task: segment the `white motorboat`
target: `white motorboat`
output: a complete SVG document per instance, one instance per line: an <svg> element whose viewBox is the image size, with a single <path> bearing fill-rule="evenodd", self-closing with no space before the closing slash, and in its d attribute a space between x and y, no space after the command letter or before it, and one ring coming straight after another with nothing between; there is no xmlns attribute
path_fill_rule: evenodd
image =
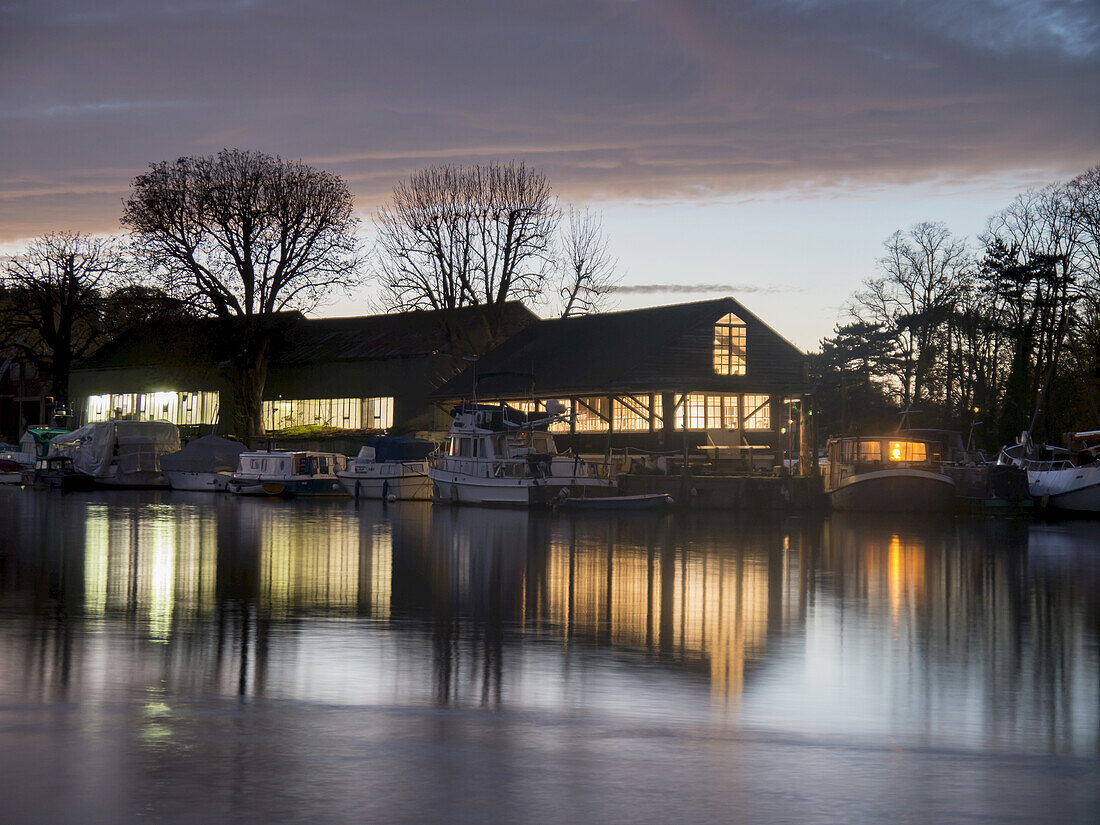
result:
<svg viewBox="0 0 1100 825"><path fill-rule="evenodd" d="M833 438L828 441L829 459L824 485L831 506L836 510L891 511L947 511L953 507L955 500L955 481L942 470L938 445L933 441L910 437L903 432L889 436L856 436Z"/></svg>
<svg viewBox="0 0 1100 825"><path fill-rule="evenodd" d="M1100 431L1076 432L1069 436L1067 448L1032 444L1027 432L1023 433L1017 444L1002 448L997 463L1019 466L1027 473L1029 493L1039 506L1080 513L1100 513Z"/></svg>
<svg viewBox="0 0 1100 825"><path fill-rule="evenodd" d="M431 486L428 476L428 457L435 449L435 444L427 440L408 437L376 437L368 440L346 469L337 473L341 486L355 499L402 500L430 500Z"/></svg>
<svg viewBox="0 0 1100 825"><path fill-rule="evenodd" d="M120 487L168 487L168 481L161 469L160 460L162 456L180 450L179 432L175 424L165 421L112 420L90 423L76 430L54 437L50 442L49 457L63 456L71 459L73 470L92 477L97 486Z"/></svg>
<svg viewBox="0 0 1100 825"><path fill-rule="evenodd" d="M239 465L227 483L227 490L232 494L260 496L346 496L336 474L346 467L347 457L336 453L304 451L260 451L256 452L242 452L239 457Z"/></svg>
<svg viewBox="0 0 1100 825"><path fill-rule="evenodd" d="M502 405L464 404L452 410L452 425L444 450L433 455L429 464L433 500L450 503L522 506L551 506L559 500L612 495L616 490L605 466L557 453L548 425L560 415L555 410L540 420L529 420L526 414Z"/></svg>
<svg viewBox="0 0 1100 825"><path fill-rule="evenodd" d="M238 467L240 454L247 448L239 442L212 435L190 440L179 452L161 456L161 466L173 490L221 492L226 490L234 471Z"/></svg>

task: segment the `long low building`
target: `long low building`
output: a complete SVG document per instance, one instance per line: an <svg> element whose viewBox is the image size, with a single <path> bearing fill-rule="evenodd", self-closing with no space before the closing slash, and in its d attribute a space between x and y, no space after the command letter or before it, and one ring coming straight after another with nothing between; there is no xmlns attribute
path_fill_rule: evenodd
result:
<svg viewBox="0 0 1100 825"><path fill-rule="evenodd" d="M489 403L503 402L526 411L544 409L552 398L560 403L567 414L551 427L559 443L584 452L606 452L610 448L630 447L657 452L709 447L755 460L758 466L777 461L785 449L796 454L799 443L791 438L791 426L797 426L796 406L809 389L807 356L731 297L685 304L533 322L433 392L431 398L444 407L466 399Z"/></svg>
<svg viewBox="0 0 1100 825"><path fill-rule="evenodd" d="M276 319L262 410L265 431L276 433L317 428L327 430L405 432L446 429L447 417L427 399L432 390L467 364L464 359L485 351L492 340L484 313L478 306L451 311L428 311L339 318L307 318L297 313L284 313ZM70 384L74 424L116 418L169 420L189 432L233 432L229 414L232 395L227 356L219 342L217 323L211 319L172 318L125 332L73 371ZM518 302L505 305L495 340L512 335L538 318Z"/></svg>

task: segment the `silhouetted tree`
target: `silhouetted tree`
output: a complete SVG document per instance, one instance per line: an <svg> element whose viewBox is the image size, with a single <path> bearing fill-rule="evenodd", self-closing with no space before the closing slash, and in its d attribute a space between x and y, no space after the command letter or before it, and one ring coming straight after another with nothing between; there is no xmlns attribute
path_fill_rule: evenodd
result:
<svg viewBox="0 0 1100 825"><path fill-rule="evenodd" d="M127 269L119 244L113 239L59 231L33 240L22 253L14 256L7 262L3 276L5 306L2 333L6 347L15 346L50 376L55 402L60 409L68 406L70 371L76 362L97 347L108 334L117 328L104 317L108 304L108 295L123 286Z"/></svg>
<svg viewBox="0 0 1100 825"><path fill-rule="evenodd" d="M262 390L266 380L273 320L277 313L290 309L309 310L333 290L358 284L360 257L356 233L358 222L347 187L339 177L298 162L251 151L223 150L215 156L191 157L152 164L149 171L134 180L121 223L131 230L135 253L166 291L200 312L220 319L234 388L233 420L238 433L246 437L261 433Z"/></svg>
<svg viewBox="0 0 1100 825"><path fill-rule="evenodd" d="M561 317L597 312L604 307L617 282L616 271L617 261L609 252L607 239L600 216L589 209L582 212L571 211L565 223L558 249L558 266L560 270L559 295L563 302Z"/></svg>

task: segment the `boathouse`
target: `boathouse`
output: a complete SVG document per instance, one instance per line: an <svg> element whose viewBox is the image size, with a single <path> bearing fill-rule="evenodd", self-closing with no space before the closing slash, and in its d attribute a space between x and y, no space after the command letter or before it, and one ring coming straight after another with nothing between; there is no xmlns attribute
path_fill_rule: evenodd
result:
<svg viewBox="0 0 1100 825"><path fill-rule="evenodd" d="M584 453L603 453L618 447L655 452L710 452L712 457L732 458L759 469L779 462L783 455L797 456L800 447L795 432L804 396L810 392L807 357L735 299L716 300L533 322L432 393L433 401L445 407L470 398L485 403L505 402L526 411L544 410L548 401L555 398L565 410L564 418L551 426L560 448L567 446Z"/></svg>
<svg viewBox="0 0 1100 825"><path fill-rule="evenodd" d="M522 303L505 304L493 336L482 308L471 307L450 311L423 311L355 317L307 318L298 313L284 313L276 317L262 412L265 430L272 433L324 430L407 432L446 429L448 418L427 399L432 390L468 364L466 360L537 319ZM215 320L178 318L159 321L124 333L80 365L70 380L74 424L115 418L170 420L188 433L230 432L229 414L231 394L227 356L220 344Z"/></svg>

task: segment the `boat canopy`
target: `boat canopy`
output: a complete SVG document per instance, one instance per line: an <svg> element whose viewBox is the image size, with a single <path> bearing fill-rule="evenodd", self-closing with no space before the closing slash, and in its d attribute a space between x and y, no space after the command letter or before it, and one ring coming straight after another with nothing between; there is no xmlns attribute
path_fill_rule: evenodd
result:
<svg viewBox="0 0 1100 825"><path fill-rule="evenodd" d="M20 443L23 452L32 453L39 458L45 458L49 451L49 445L52 439L70 432L64 428L40 427L28 427L21 438Z"/></svg>
<svg viewBox="0 0 1100 825"><path fill-rule="evenodd" d="M436 445L430 441L409 436L381 436L367 439L364 444L365 447L373 449L374 460L378 462L395 462L424 460L436 449Z"/></svg>
<svg viewBox="0 0 1100 825"><path fill-rule="evenodd" d="M245 445L239 442L213 435L190 440L181 450L161 456L161 470L172 472L232 472L238 467L240 453L247 451Z"/></svg>
<svg viewBox="0 0 1100 825"><path fill-rule="evenodd" d="M49 457L66 456L72 459L74 470L93 476L103 476L115 458L124 472L130 471L131 465L147 470L150 464L156 465L160 456L180 450L179 432L175 424L167 421L140 421L119 420L92 423L55 437L50 442Z"/></svg>

